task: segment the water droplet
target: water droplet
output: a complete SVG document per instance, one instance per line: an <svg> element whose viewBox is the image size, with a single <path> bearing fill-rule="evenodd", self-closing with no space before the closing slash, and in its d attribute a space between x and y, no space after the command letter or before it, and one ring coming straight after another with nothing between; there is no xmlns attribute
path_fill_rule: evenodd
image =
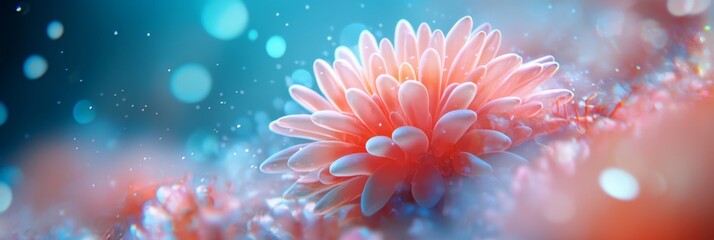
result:
<svg viewBox="0 0 714 240"><path fill-rule="evenodd" d="M64 28L62 23L56 20L53 20L48 24L47 29L47 34L50 39L55 40L61 38L64 32Z"/></svg>
<svg viewBox="0 0 714 240"><path fill-rule="evenodd" d="M230 40L239 36L245 29L248 23L249 16L247 8L241 1L235 0L210 0L205 6L202 12L201 21L204 28L211 36L221 40Z"/></svg>
<svg viewBox="0 0 714 240"><path fill-rule="evenodd" d="M269 56L273 58L281 58L284 54L286 50L286 42L284 38L280 36L277 35L275 36L270 37L266 43L266 50Z"/></svg>
<svg viewBox="0 0 714 240"><path fill-rule="evenodd" d="M34 80L39 78L43 76L46 72L48 68L48 64L44 57L37 55L30 55L25 61L23 67L23 71L26 77L30 80Z"/></svg>
<svg viewBox="0 0 714 240"><path fill-rule="evenodd" d="M186 103L196 103L201 101L207 97L210 92L212 85L211 75L205 67L197 64L186 64L174 70L170 80L170 88L173 95L179 100Z"/></svg>

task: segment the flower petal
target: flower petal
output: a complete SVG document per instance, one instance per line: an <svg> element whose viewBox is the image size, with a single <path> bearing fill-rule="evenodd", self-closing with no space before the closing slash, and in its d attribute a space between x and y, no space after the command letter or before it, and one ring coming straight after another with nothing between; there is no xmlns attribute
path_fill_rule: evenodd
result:
<svg viewBox="0 0 714 240"><path fill-rule="evenodd" d="M472 125L476 120L477 114L470 110L456 110L445 114L442 118L439 119L434 128L431 141L431 147L435 156L441 156L447 153Z"/></svg>
<svg viewBox="0 0 714 240"><path fill-rule="evenodd" d="M392 159L397 160L402 160L404 157L404 153L400 147L393 141L389 137L383 136L376 136L369 139L366 144L366 148L369 153L375 156L383 157Z"/></svg>
<svg viewBox="0 0 714 240"><path fill-rule="evenodd" d="M329 166L328 168L327 166L322 168L318 171L318 179L321 183L326 184L332 184L343 181L347 178L332 175L329 170Z"/></svg>
<svg viewBox="0 0 714 240"><path fill-rule="evenodd" d="M384 74L386 75L381 75L376 79L377 92L384 103L386 107L388 112L401 112L401 107L399 103L398 92L400 87L400 83L394 77Z"/></svg>
<svg viewBox="0 0 714 240"><path fill-rule="evenodd" d="M458 85L451 93L446 99L442 100L444 104L441 109L439 114L437 116L456 110L467 109L471 104L473 100L476 95L477 89L477 85L471 82L467 82Z"/></svg>
<svg viewBox="0 0 714 240"><path fill-rule="evenodd" d="M376 171L367 181L361 199L361 209L363 214L367 216L371 216L383 207L403 182L406 177L406 172L398 163L387 163Z"/></svg>
<svg viewBox="0 0 714 240"><path fill-rule="evenodd" d="M440 29L436 29L433 33L429 43L429 48L435 49L439 55L443 55L445 51L445 37L443 33Z"/></svg>
<svg viewBox="0 0 714 240"><path fill-rule="evenodd" d="M444 56L443 62L446 69L449 69L460 50L464 47L471 33L473 25L473 21L471 17L467 16L460 19L449 31L446 37L445 44L446 50L443 56Z"/></svg>
<svg viewBox="0 0 714 240"><path fill-rule="evenodd" d="M416 38L417 38L418 54L422 53L427 49L429 42L431 38L431 30L428 24L424 23L421 23L418 28Z"/></svg>
<svg viewBox="0 0 714 240"><path fill-rule="evenodd" d="M506 135L500 132L492 130L475 129L468 132L457 142L456 147L461 150L476 155L483 153L503 151L507 149L511 146L511 139Z"/></svg>
<svg viewBox="0 0 714 240"><path fill-rule="evenodd" d="M290 186L283 194L283 198L286 199L291 200L310 197L328 190L334 187L336 185L326 185L319 182L307 183L301 183L297 182Z"/></svg>
<svg viewBox="0 0 714 240"><path fill-rule="evenodd" d="M487 153L478 156L493 167L496 168L511 168L522 164L526 164L529 162L523 158L516 154L505 151L501 152Z"/></svg>
<svg viewBox="0 0 714 240"><path fill-rule="evenodd" d="M283 127L279 125L277 120L270 123L269 128L272 131L278 134L291 137L307 139L321 141L332 141L339 140L332 136L327 136L314 133Z"/></svg>
<svg viewBox="0 0 714 240"><path fill-rule="evenodd" d="M499 30L496 30L489 33L486 38L485 43L481 51L479 60L477 66L484 65L492 61L494 57L497 53L500 47L501 41L501 34Z"/></svg>
<svg viewBox="0 0 714 240"><path fill-rule="evenodd" d="M356 177L345 182L326 193L315 205L314 210L318 215L322 215L327 214L333 211L357 198L362 195L363 189L367 181L367 177Z"/></svg>
<svg viewBox="0 0 714 240"><path fill-rule="evenodd" d="M338 159L331 164L329 170L331 174L335 176L346 177L360 175L371 175L380 167L391 160L384 158L372 155L368 153L355 153L348 155L344 156Z"/></svg>
<svg viewBox="0 0 714 240"><path fill-rule="evenodd" d="M425 208L431 208L435 206L442 197L446 191L446 183L439 170L433 163L426 163L421 166L414 174L411 186L412 194L419 205Z"/></svg>
<svg viewBox="0 0 714 240"><path fill-rule="evenodd" d="M426 152L429 146L428 138L423 131L415 127L409 126L404 126L394 130L392 134L392 138L395 143L406 153L411 156L415 156Z"/></svg>
<svg viewBox="0 0 714 240"><path fill-rule="evenodd" d="M333 63L333 67L338 77L342 82L345 88L345 89L354 88L359 89L365 91L367 86L364 86L361 79L357 73L347 61L339 59Z"/></svg>
<svg viewBox="0 0 714 240"><path fill-rule="evenodd" d="M426 88L428 92L429 102L428 108L430 113L434 114L437 106L438 106L441 90L447 86L441 86L442 76L442 64L439 54L433 49L427 49L422 56L419 65L419 80Z"/></svg>
<svg viewBox="0 0 714 240"><path fill-rule="evenodd" d="M407 63L401 63L400 67L399 68L399 78L400 82L404 82L408 80L415 80L417 79L415 71L411 65Z"/></svg>
<svg viewBox="0 0 714 240"><path fill-rule="evenodd" d="M328 63L323 60L319 59L314 62L313 68L318 86L321 91L334 106L338 109L342 111L350 111L349 107L346 102L344 94L345 89L339 80L337 76Z"/></svg>
<svg viewBox="0 0 714 240"><path fill-rule="evenodd" d="M395 55L395 51L391 42L387 39L382 39L380 42L380 52L383 59L389 75L394 76L398 76L399 72L399 68L398 70L399 65L397 62L396 56Z"/></svg>
<svg viewBox="0 0 714 240"><path fill-rule="evenodd" d="M359 120L374 134L379 135L388 136L392 129L389 121L377 104L373 100L371 97L364 92L356 89L349 89L346 94L348 103Z"/></svg>
<svg viewBox="0 0 714 240"><path fill-rule="evenodd" d="M302 106L311 112L314 112L322 110L333 110L335 109L333 105L313 90L301 85L294 85L296 84L290 86L289 91L291 98L293 99Z"/></svg>
<svg viewBox="0 0 714 240"><path fill-rule="evenodd" d="M284 149L272 155L265 160L260 166L260 170L265 173L279 173L289 171L290 169L287 164L289 158L299 150L308 144L299 144L294 146Z"/></svg>
<svg viewBox="0 0 714 240"><path fill-rule="evenodd" d="M431 124L431 117L428 110L425 106L429 106L429 94L424 86L419 82L411 80L403 83L400 88L398 93L401 106L405 115L406 119L410 124L419 128L424 132L428 134L432 130L430 126Z"/></svg>
<svg viewBox="0 0 714 240"><path fill-rule="evenodd" d="M396 51L397 63L406 62L405 56L406 56L407 47L406 46L407 38L414 38L414 31L411 25L408 21L404 20L400 20L397 24L395 31L394 40Z"/></svg>
<svg viewBox="0 0 714 240"><path fill-rule="evenodd" d="M448 76L448 83L459 83L463 82L465 78L474 68L480 57L480 51L485 41L486 37L486 32L479 32L469 40L469 41L461 50L456 56L454 61L449 69Z"/></svg>
<svg viewBox="0 0 714 240"><path fill-rule="evenodd" d="M368 136L371 136L371 134L367 128L357 119L351 116L333 111L319 111L311 114L311 119L315 124L324 128L339 132L348 133L357 136L365 137L366 140Z"/></svg>
<svg viewBox="0 0 714 240"><path fill-rule="evenodd" d="M379 49L375 37L369 31L363 30L360 35L358 43L360 56L365 66L370 66L370 57L373 54L378 53Z"/></svg>
<svg viewBox="0 0 714 240"><path fill-rule="evenodd" d="M316 142L312 143L300 150L288 159L288 166L292 169L299 172L305 172L315 170L328 165L339 158L346 155L358 152L363 152L365 149L359 146L347 143L334 141L327 141L323 142Z"/></svg>
<svg viewBox="0 0 714 240"><path fill-rule="evenodd" d="M493 170L492 166L478 157L470 153L466 152L461 152L457 154L456 159L452 159L452 165L455 171L460 174L464 176L472 177L487 173L491 173Z"/></svg>

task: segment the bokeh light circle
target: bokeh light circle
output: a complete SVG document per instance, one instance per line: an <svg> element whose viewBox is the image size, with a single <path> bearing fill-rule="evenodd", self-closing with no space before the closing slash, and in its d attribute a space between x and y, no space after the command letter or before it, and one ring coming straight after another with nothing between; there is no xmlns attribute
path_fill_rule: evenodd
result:
<svg viewBox="0 0 714 240"><path fill-rule="evenodd" d="M616 199L627 201L635 199L639 193L639 185L635 177L628 172L624 170L616 168L608 168L601 173L599 177L599 181L600 187L604 190L606 194Z"/></svg>
<svg viewBox="0 0 714 240"><path fill-rule="evenodd" d="M2 213L6 211L10 206L12 202L13 195L10 187L4 183L0 182L0 213Z"/></svg>
<svg viewBox="0 0 714 240"><path fill-rule="evenodd" d="M31 55L26 58L23 66L23 70L24 74L28 79L33 80L37 79L43 76L46 72L48 68L48 64L44 57L37 55Z"/></svg>
<svg viewBox="0 0 714 240"><path fill-rule="evenodd" d="M301 68L302 69L297 69L291 74L292 84L297 84L305 86L309 88L313 88L313 78L310 72L306 70Z"/></svg>
<svg viewBox="0 0 714 240"><path fill-rule="evenodd" d="M195 64L186 64L173 71L170 81L170 88L173 95L179 100L186 103L196 103L205 99L211 91L212 83L211 75L207 69L201 65Z"/></svg>
<svg viewBox="0 0 714 240"><path fill-rule="evenodd" d="M64 27L62 23L56 20L53 20L48 24L47 29L47 34L50 39L55 40L61 38L64 32Z"/></svg>
<svg viewBox="0 0 714 240"><path fill-rule="evenodd" d="M285 39L282 37L277 35L275 36L270 37L266 43L266 50L269 56L273 58L281 58L284 54L286 50L287 47Z"/></svg>
<svg viewBox="0 0 714 240"><path fill-rule="evenodd" d="M3 102L0 102L0 126L2 126L6 121L8 117L8 111L6 107Z"/></svg>
<svg viewBox="0 0 714 240"><path fill-rule="evenodd" d="M239 36L245 29L248 23L249 16L247 8L241 1L235 0L212 0L207 3L203 9L201 17L201 21L204 28L210 35L218 39L225 40L230 40Z"/></svg>
<svg viewBox="0 0 714 240"><path fill-rule="evenodd" d="M254 29L251 29L248 33L248 38L250 41L254 41L257 40L257 39L259 35L258 36L258 31Z"/></svg>
<svg viewBox="0 0 714 240"><path fill-rule="evenodd" d="M358 44L360 34L361 36L362 31L367 30L367 26L361 23L353 23L346 26L341 30L339 40L340 45L345 46L349 48L355 48Z"/></svg>
<svg viewBox="0 0 714 240"><path fill-rule="evenodd" d="M91 101L87 100L80 100L74 105L73 112L73 116L76 122L80 124L86 124L90 123L95 119L96 115L96 110Z"/></svg>

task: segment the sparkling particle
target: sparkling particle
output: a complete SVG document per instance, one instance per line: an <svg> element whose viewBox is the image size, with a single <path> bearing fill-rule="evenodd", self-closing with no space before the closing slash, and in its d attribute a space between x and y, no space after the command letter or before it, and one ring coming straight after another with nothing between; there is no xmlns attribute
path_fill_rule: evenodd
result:
<svg viewBox="0 0 714 240"><path fill-rule="evenodd" d="M310 72L306 70L301 68L296 70L291 74L292 84L297 84L305 86L309 88L313 88L313 78Z"/></svg>
<svg viewBox="0 0 714 240"><path fill-rule="evenodd" d="M266 50L269 56L273 58L281 58L284 54L286 50L286 42L284 38L280 36L277 35L275 36L270 37L266 43Z"/></svg>
<svg viewBox="0 0 714 240"><path fill-rule="evenodd" d="M230 40L239 36L245 29L248 23L249 16L247 8L241 1L235 0L210 0L203 9L201 17L201 21L204 28L211 36L221 40Z"/></svg>
<svg viewBox="0 0 714 240"><path fill-rule="evenodd" d="M257 40L258 36L258 31L255 29L251 29L248 33L248 38L250 41L254 41Z"/></svg>
<svg viewBox="0 0 714 240"><path fill-rule="evenodd" d="M0 126L2 126L6 121L8 117L8 112L6 107L3 102L0 102Z"/></svg>
<svg viewBox="0 0 714 240"><path fill-rule="evenodd" d="M39 78L43 76L46 72L48 68L48 64L44 57L37 55L30 55L25 61L23 66L23 70L26 77L30 80L34 80Z"/></svg>
<svg viewBox="0 0 714 240"><path fill-rule="evenodd" d="M64 28L62 23L56 20L53 20L48 24L47 29L47 34L51 40L56 40L60 38L61 38L64 32Z"/></svg>
<svg viewBox="0 0 714 240"><path fill-rule="evenodd" d="M2 213L6 211L9 207L11 205L13 196L12 197L12 192L9 186L4 183L0 182L0 213Z"/></svg>
<svg viewBox="0 0 714 240"><path fill-rule="evenodd" d="M196 64L187 64L182 66L181 66L173 71L170 81L170 88L173 95L179 100L185 103L196 103L201 101L207 97L211 90L212 84L211 76L208 70L203 66Z"/></svg>
<svg viewBox="0 0 714 240"><path fill-rule="evenodd" d="M599 183L601 188L610 196L617 199L625 201L632 200L636 198L639 192L639 185L635 177L628 172L624 170L616 168L608 168L601 173L599 179Z"/></svg>
<svg viewBox="0 0 714 240"><path fill-rule="evenodd" d="M113 34L116 36L118 35L118 31L115 30Z"/></svg>
<svg viewBox="0 0 714 240"><path fill-rule="evenodd" d="M90 123L94 120L96 116L96 112L92 102L88 100L80 100L74 105L73 112L73 116L76 122L80 124L86 124Z"/></svg>

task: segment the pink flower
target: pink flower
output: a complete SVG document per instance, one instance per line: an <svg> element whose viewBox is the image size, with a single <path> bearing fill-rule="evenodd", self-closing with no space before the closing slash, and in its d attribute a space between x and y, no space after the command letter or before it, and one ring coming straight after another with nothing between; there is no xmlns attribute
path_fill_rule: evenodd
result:
<svg viewBox="0 0 714 240"><path fill-rule="evenodd" d="M358 200L363 214L371 215L380 210L397 191L408 192L421 207L431 208L439 202L447 188L446 178L456 173L468 177L489 173L496 167L510 167L528 161L506 150L537 135L553 131L566 121L550 115L560 103L568 102L574 94L566 89L535 91L557 71L558 65L551 55L523 63L523 57L513 53L498 55L502 34L485 23L473 30L472 18L464 17L458 21L446 35L439 29L432 31L427 24L421 24L416 32L404 19L397 24L394 45L387 38L378 42L369 31L362 32L359 41L359 60L347 47L338 47L332 66L322 59L314 62L314 71L319 87L325 97L308 88L297 85L289 87L292 98L312 113L289 115L270 123L271 130L279 134L315 141L285 149L268 158L261 166L263 172L298 172L301 177L283 195L287 198L321 197L314 208L317 213L328 213Z"/></svg>

